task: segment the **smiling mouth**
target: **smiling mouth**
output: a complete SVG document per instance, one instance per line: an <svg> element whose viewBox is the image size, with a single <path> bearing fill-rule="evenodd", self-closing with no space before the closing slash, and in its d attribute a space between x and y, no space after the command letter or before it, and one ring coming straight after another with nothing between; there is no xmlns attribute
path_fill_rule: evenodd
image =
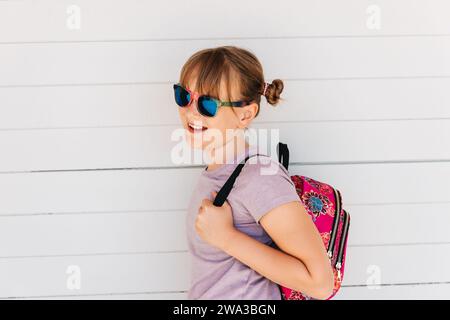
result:
<svg viewBox="0 0 450 320"><path fill-rule="evenodd" d="M197 125L192 123L188 123L188 128L189 132L193 133L197 133L202 132L207 130L208 128L201 125Z"/></svg>

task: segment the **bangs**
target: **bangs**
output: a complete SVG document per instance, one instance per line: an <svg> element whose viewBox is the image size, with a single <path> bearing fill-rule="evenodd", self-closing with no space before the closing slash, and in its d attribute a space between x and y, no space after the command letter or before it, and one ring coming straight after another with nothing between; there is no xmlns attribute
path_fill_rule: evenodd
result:
<svg viewBox="0 0 450 320"><path fill-rule="evenodd" d="M227 61L223 51L212 49L207 49L199 51L195 54L186 62L181 71L180 82L182 86L187 87L189 82L195 79L195 91L202 95L207 95L220 100L232 101L232 91L231 84L232 76L236 74L230 65ZM226 97L220 96L221 85L225 86Z"/></svg>

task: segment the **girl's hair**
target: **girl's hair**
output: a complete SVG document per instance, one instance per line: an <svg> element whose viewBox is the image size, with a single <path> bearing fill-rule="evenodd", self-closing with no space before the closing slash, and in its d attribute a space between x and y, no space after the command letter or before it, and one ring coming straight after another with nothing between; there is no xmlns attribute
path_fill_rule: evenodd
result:
<svg viewBox="0 0 450 320"><path fill-rule="evenodd" d="M265 86L265 82L262 65L254 54L247 50L233 46L220 46L222 47L210 48L201 50L192 55L187 61L182 68L180 78L180 82L184 87L194 75L196 78L196 90L201 94L206 94L218 98L222 81L227 87L227 100L231 101L232 83L234 83L241 97L234 97L235 99L247 101L255 101L258 105L258 110L255 117L259 114L261 97ZM268 86L264 96L269 104L275 105L281 100L280 95L284 87L282 80L276 78Z"/></svg>

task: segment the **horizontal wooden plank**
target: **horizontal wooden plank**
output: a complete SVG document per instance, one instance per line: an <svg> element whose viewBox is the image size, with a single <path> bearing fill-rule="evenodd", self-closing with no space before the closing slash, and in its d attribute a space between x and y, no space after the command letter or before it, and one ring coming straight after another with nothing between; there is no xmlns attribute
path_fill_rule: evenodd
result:
<svg viewBox="0 0 450 320"><path fill-rule="evenodd" d="M406 299L404 300L439 299L448 300L450 296L450 283L444 283L440 284L422 284L400 285L393 285L373 287L361 286L363 287L343 287L334 298L336 300L399 300Z"/></svg>
<svg viewBox="0 0 450 320"><path fill-rule="evenodd" d="M323 0L319 2L288 0L277 4L277 14L273 15L273 8L269 1L255 0L243 1L233 0L223 3L212 3L205 0L196 2L195 6L179 1L150 3L137 0L117 1L98 0L94 1L84 0L43 0L37 5L31 0L25 1L0 1L0 41L59 41L82 40L143 39L234 37L318 36L349 35L430 34L447 32L450 28L446 13L450 10L448 2L444 0L423 1L419 0L380 0L373 3L368 1L348 0L337 3L331 0ZM81 22L80 29L67 28L67 20L74 16L73 11L67 12L70 5L77 5L80 11ZM375 4L379 7L381 17L380 28L368 28L367 21L372 14L370 6ZM185 17L195 17L201 14L202 23L184 23ZM251 19L252 23L241 24L246 19ZM217 12L221 13L218 18Z"/></svg>
<svg viewBox="0 0 450 320"><path fill-rule="evenodd" d="M62 214L22 216L0 216L0 243L9 244L0 246L0 257L9 257L26 256L94 254L117 253L131 253L176 251L187 250L185 227L185 210L181 211L143 212L84 214Z"/></svg>
<svg viewBox="0 0 450 320"><path fill-rule="evenodd" d="M386 79L340 80L286 81L282 96L285 101L275 108L265 103L261 107L261 111L254 122L313 121L354 120L408 119L439 118L448 118L450 114L450 108L445 107L450 105L450 93L447 89L450 85L450 78L418 78L414 79Z"/></svg>
<svg viewBox="0 0 450 320"><path fill-rule="evenodd" d="M0 180L0 189L3 194L2 201L0 202L1 214L6 215L38 213L53 213L114 212L183 210L187 207L190 195L186 190L192 190L197 178L200 173L200 169L173 169L169 170L156 169L152 170L141 170L97 171L29 173L17 174L3 174Z"/></svg>
<svg viewBox="0 0 450 320"><path fill-rule="evenodd" d="M373 287L364 286L358 287L343 287L332 300L393 300L404 299L408 300L431 299L447 300L450 296L450 283L443 283L441 284L428 284L392 285ZM112 295L82 296L56 296L40 298L33 297L27 299L55 299L60 300L71 299L69 300L81 299L98 300L96 299L107 300L113 299L116 300L162 300L187 300L187 292L181 292L179 293L166 293L158 294L154 293L140 294L116 294Z"/></svg>
<svg viewBox="0 0 450 320"><path fill-rule="evenodd" d="M450 49L450 37L439 37L336 38L255 39L243 40L209 40L146 42L109 42L37 44L2 44L0 51L0 86L41 85L53 84L58 85L100 83L104 84L138 82L158 82L177 81L181 67L190 55L201 49L223 45L234 45L249 49L256 54L264 67L266 78L297 79L314 79L400 77L450 77L449 55Z"/></svg>
<svg viewBox="0 0 450 320"><path fill-rule="evenodd" d="M0 277L2 285L0 289L0 297L16 297L62 295L104 294L117 292L121 293L179 291L188 287L189 277L187 269L189 265L189 259L187 253L165 253L83 256L34 258L0 259Z"/></svg>
<svg viewBox="0 0 450 320"><path fill-rule="evenodd" d="M450 296L450 283L429 284L391 285L373 287L364 286L358 287L343 287L332 300L396 300L400 299L413 300L429 299L440 300L447 300ZM35 299L39 300L46 299L69 300L84 299L95 300L99 299L104 300L163 300L187 300L187 292L182 292L178 293L166 293L158 294L154 293L140 294L124 294L87 296L56 296L40 298L33 297L28 299Z"/></svg>
<svg viewBox="0 0 450 320"><path fill-rule="evenodd" d="M172 251L180 251L187 250L185 227L186 210L178 211L152 212L139 212L87 214L66 214L11 216L0 216L0 243L7 244L0 247L0 257L40 256L59 255L100 254ZM450 235L447 231L450 220L450 203L442 204L414 204L346 206L346 210L351 213L352 221L349 236L349 246L385 245L450 242ZM380 237L380 229L383 233Z"/></svg>
<svg viewBox="0 0 450 320"><path fill-rule="evenodd" d="M450 267L450 244L438 244L424 245L386 246L362 247L349 247L344 279L343 283L353 286L358 285L366 285L373 286L377 284L398 284L421 283L444 282L450 282L450 276L447 271Z"/></svg>
<svg viewBox="0 0 450 320"><path fill-rule="evenodd" d="M106 170L2 174L0 181L0 193L2 197L0 204L0 215L36 214L41 213L93 213L112 212L119 213L137 211L153 211L184 210L188 205L191 193L186 191L192 190L202 168L179 169L127 170ZM446 183L450 178L450 162L436 162L434 163L399 163L320 165L293 165L289 168L291 174L302 174L330 184L336 187L342 192L344 205L398 204L440 202L450 202L450 191Z"/></svg>
<svg viewBox="0 0 450 320"><path fill-rule="evenodd" d="M20 300L187 300L187 291L182 291L180 292L174 292L152 293L135 293L123 294L119 293L115 294L83 295L75 295L53 296L47 296L21 297ZM9 300L16 299L18 298L7 298L3 300Z"/></svg>
<svg viewBox="0 0 450 320"><path fill-rule="evenodd" d="M189 282L188 257L188 252L184 253L111 255L91 256L14 258L0 259L0 278L2 285L0 289L0 298L14 297L73 295L92 295L116 293L179 291L187 291ZM442 245L429 245L374 247L349 247L344 284L348 286L360 285L425 283L436 282L450 282L450 278L447 271L450 267L450 257L446 254L450 249L450 244ZM67 282L73 274L65 274L69 266L78 266L81 276L80 289L68 289Z"/></svg>
<svg viewBox="0 0 450 320"><path fill-rule="evenodd" d="M185 131L181 126L130 127L23 130L10 130L0 131L0 147L2 154L0 161L0 172L21 171L113 168L159 167L175 167L179 165L198 165L202 163L183 142ZM291 123L255 123L249 133L253 137L259 139L259 146L274 150L261 151L276 156L276 145L278 137L290 146L291 162L313 163L322 162L394 161L405 160L411 161L446 160L450 159L450 149L445 147L445 141L450 141L450 119L443 120L402 120L363 122L352 121ZM184 151L177 153L182 146ZM182 155L182 158L172 155ZM255 145L256 140L250 142Z"/></svg>
<svg viewBox="0 0 450 320"><path fill-rule="evenodd" d="M450 243L450 235L447 228L450 224L450 201L445 203L402 204L384 205L367 205L347 206L346 210L351 214L351 228L348 241L351 246L402 244L427 243Z"/></svg>
<svg viewBox="0 0 450 320"><path fill-rule="evenodd" d="M0 129L63 128L80 127L177 125L179 121L178 111L173 99L173 93L169 84L124 84L115 85L36 87L24 87L0 88ZM417 78L413 79L389 79L285 81L285 88L282 95L285 100L274 109L263 100L260 113L253 123L284 121L303 121L368 120L400 119L450 118L450 90L450 78Z"/></svg>
<svg viewBox="0 0 450 320"><path fill-rule="evenodd" d="M168 84L125 84L123 85L69 86L55 87L24 87L0 88L0 129L38 128L91 127L124 126L169 125L175 125L179 123L178 108L174 101L172 87Z"/></svg>

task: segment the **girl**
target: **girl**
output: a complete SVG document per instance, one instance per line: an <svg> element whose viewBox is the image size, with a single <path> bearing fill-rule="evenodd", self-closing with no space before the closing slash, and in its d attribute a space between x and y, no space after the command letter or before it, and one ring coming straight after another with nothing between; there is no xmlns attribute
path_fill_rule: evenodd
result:
<svg viewBox="0 0 450 320"><path fill-rule="evenodd" d="M193 191L186 218L186 231L191 262L190 285L187 299L282 299L279 284L307 294L313 298L324 299L331 295L334 283L333 272L319 233L304 208L286 169L276 161L267 156L256 156L247 161L236 181L232 191L222 207L216 207L212 204L215 196L236 167L246 156L258 153L258 147L245 142L245 130L259 113L261 94L272 105L277 105L283 88L283 82L277 78L271 84L265 83L261 64L251 52L237 47L225 46L200 51L191 56L182 68L179 83L173 86L182 125L186 131L186 138L192 148L198 148L205 152L209 150L208 166L201 172L197 185ZM263 172L268 163L276 169L269 174Z"/></svg>

